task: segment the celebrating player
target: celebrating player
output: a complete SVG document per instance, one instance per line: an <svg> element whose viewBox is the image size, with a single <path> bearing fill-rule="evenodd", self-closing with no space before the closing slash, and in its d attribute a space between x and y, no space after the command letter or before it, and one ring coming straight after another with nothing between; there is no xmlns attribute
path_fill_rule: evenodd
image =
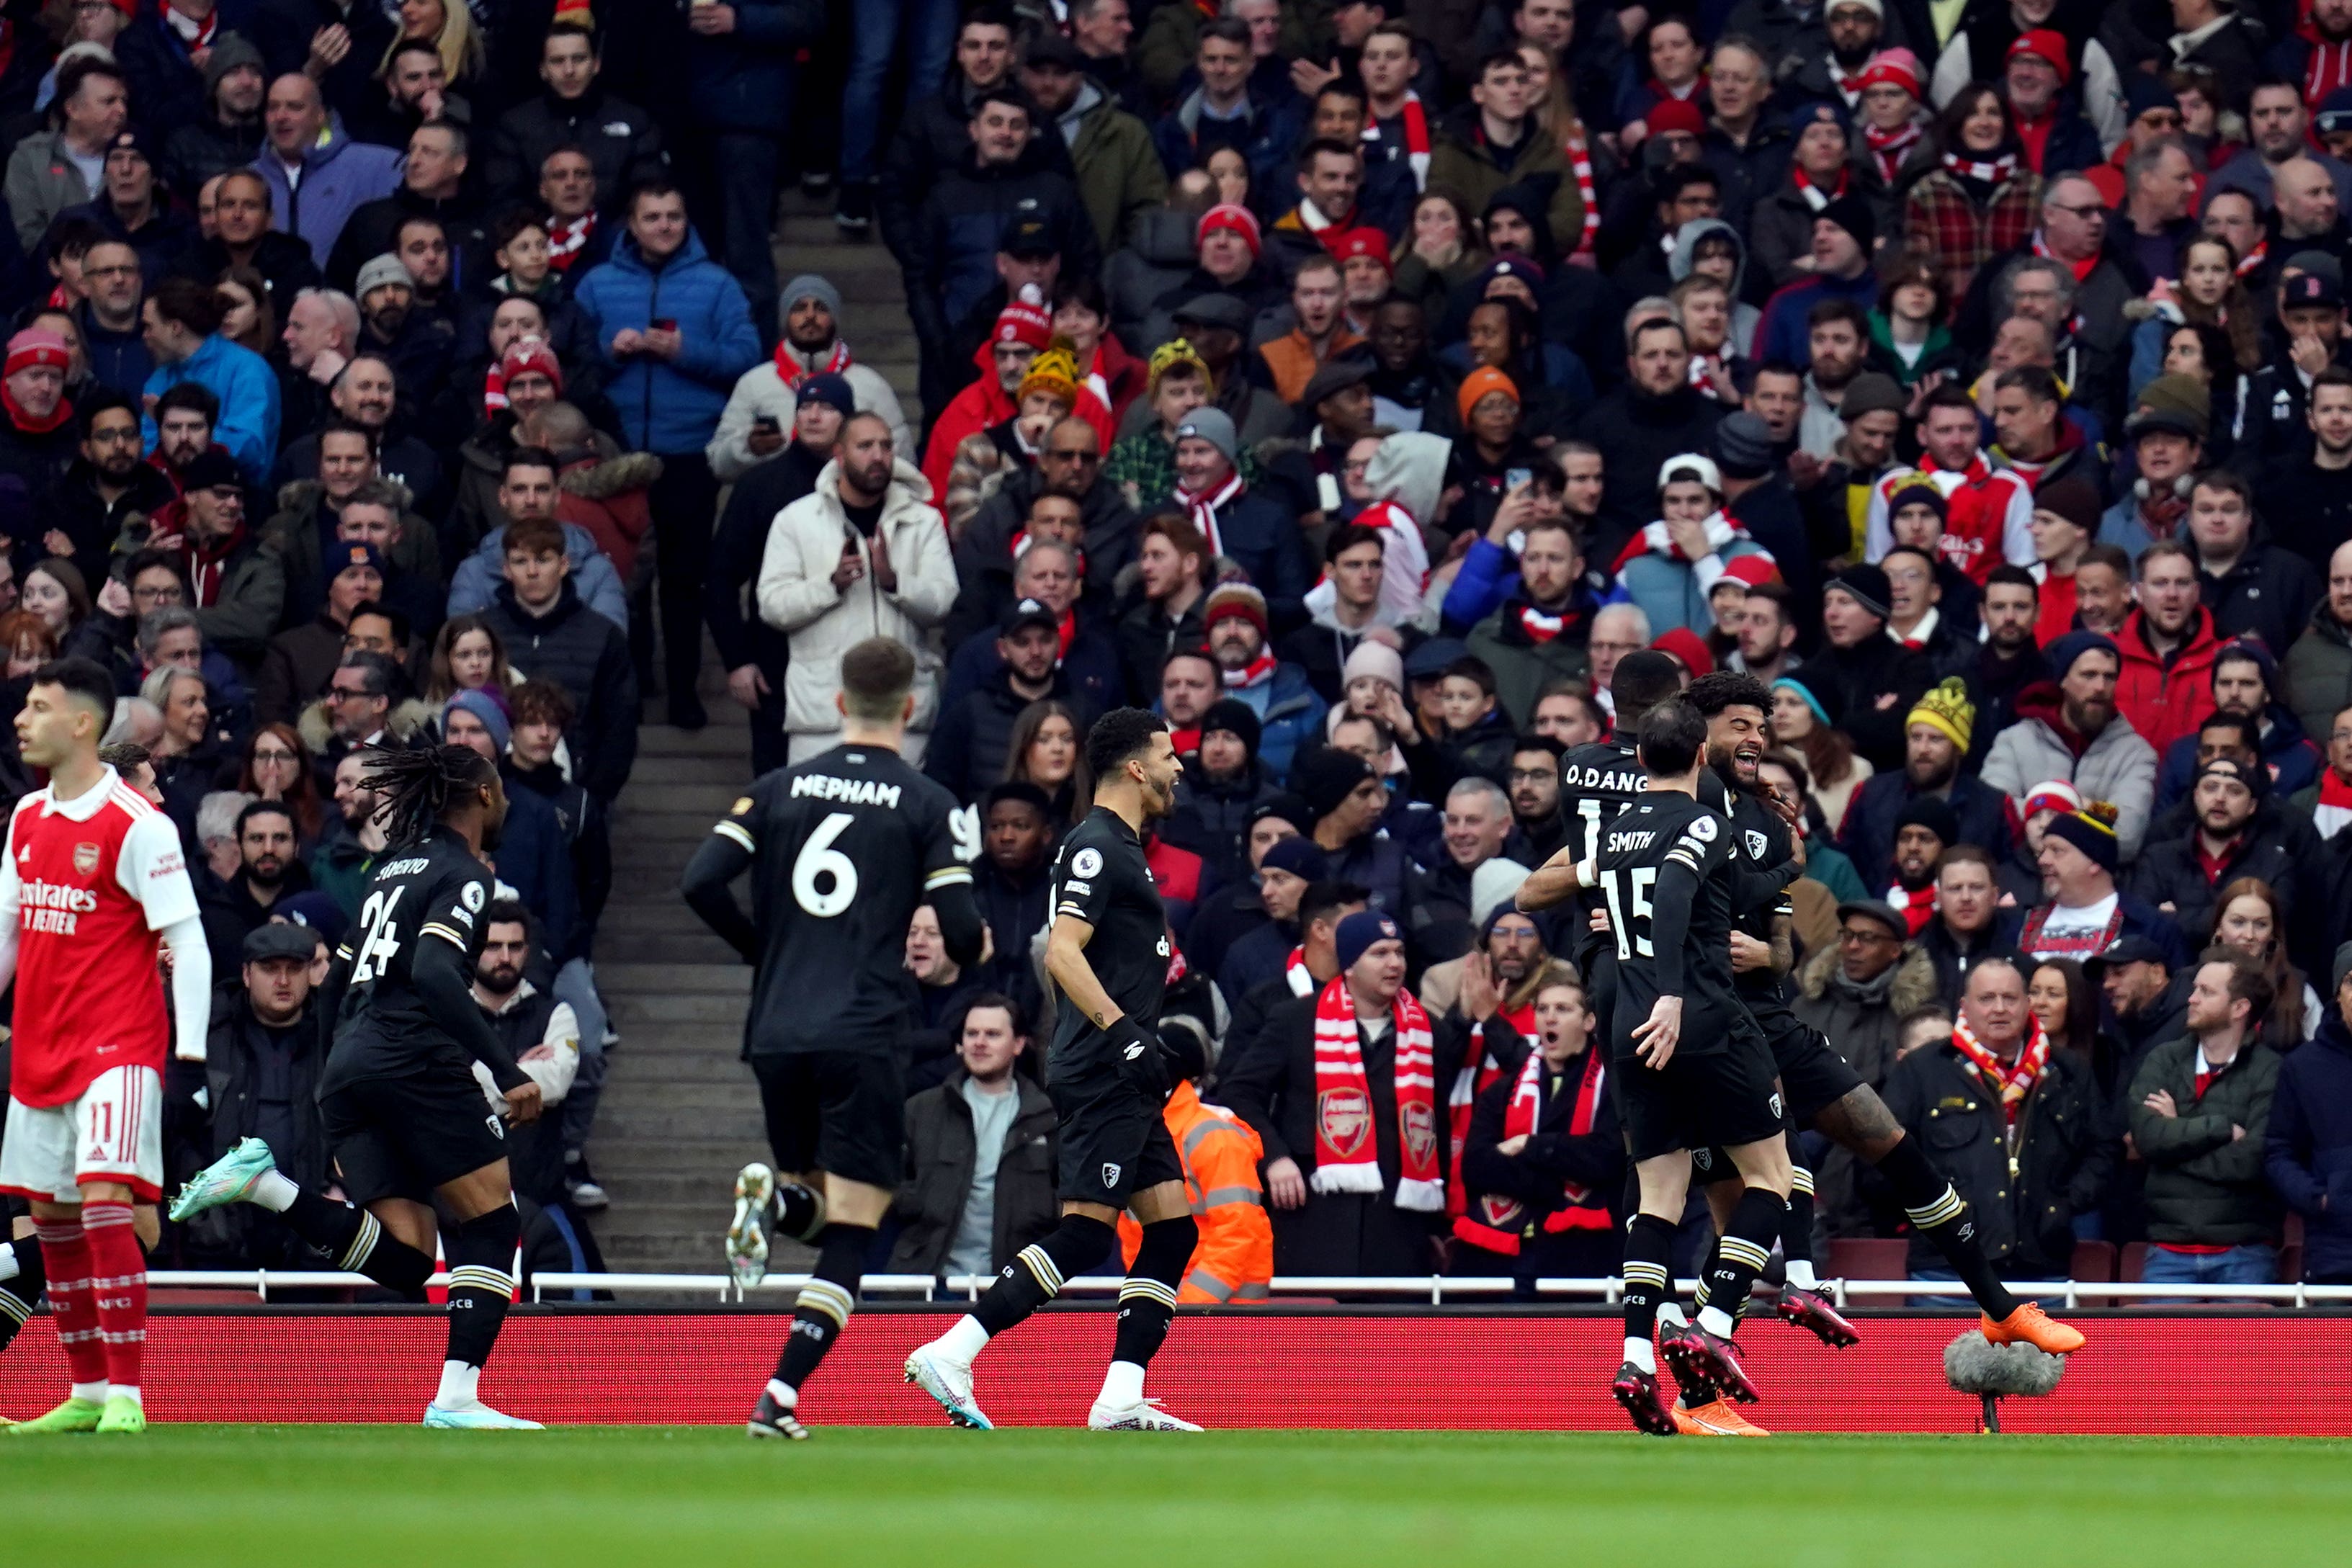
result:
<svg viewBox="0 0 2352 1568"><path fill-rule="evenodd" d="M914 704L915 657L899 642L875 637L848 649L841 663L843 743L806 762L762 776L699 848L683 875L686 901L757 970L743 1048L760 1084L772 1150L785 1180L760 1163L740 1173L727 1251L738 1279L755 1283L765 1272L770 1226L819 1246L816 1266L799 1293L788 1342L747 1426L752 1437L802 1439L809 1435L797 1417L800 1392L842 1331L854 1307L866 1256L903 1172L905 988L902 937L919 904L931 903L950 956L965 965L982 956L984 931L967 862L979 850L978 831L948 793L898 755ZM747 919L730 890L734 878L755 867L754 910Z"/></svg>
<svg viewBox="0 0 2352 1568"><path fill-rule="evenodd" d="M419 1292L434 1272L436 1197L457 1220L441 1239L449 1267L447 1348L438 1389L423 1416L425 1427L536 1429L538 1424L502 1414L478 1400L478 1385L516 1289L511 1269L520 1229L503 1149L501 1119L525 1124L540 1115L542 1093L492 1030L471 991L493 881L480 852L496 844L508 803L497 768L470 747L445 746L417 751L367 747L364 787L382 794L390 842L376 862L352 934L336 954L320 1009L335 1034L318 1087L320 1109L337 1177L351 1204L310 1192L276 1169L268 1145L250 1136L185 1185L170 1213L178 1222L229 1201L247 1201L280 1214L294 1232L347 1269L403 1292ZM471 1064L486 1066L505 1104L490 1115Z"/></svg>
<svg viewBox="0 0 2352 1568"><path fill-rule="evenodd" d="M1097 782L1091 813L1066 839L1052 873L1053 919L1045 958L1058 1006L1045 1082L1060 1119L1061 1224L1042 1241L1022 1250L968 1316L908 1358L904 1372L963 1427L990 1427L971 1392L971 1364L982 1347L1053 1299L1066 1280L1116 1254L1118 1213L1128 1208L1142 1226L1140 1248L1121 1289L1113 1358L1087 1422L1096 1430L1198 1431L1142 1396L1146 1366L1168 1333L1178 1285L1197 1240L1178 1155L1160 1113L1171 1087L1156 1030L1171 953L1164 912L1138 837L1144 824L1171 811L1181 768L1164 720L1143 710L1122 707L1099 718L1087 737L1087 762Z"/></svg>
<svg viewBox="0 0 2352 1568"><path fill-rule="evenodd" d="M1782 1104L1764 1037L1734 994L1730 944L1735 876L1731 825L1696 798L1706 747L1706 721L1685 701L1652 708L1640 723L1637 749L1650 781L1644 799L1606 828L1588 880L1601 889L1617 949L1618 987L1612 1027L1622 1116L1640 1190L1639 1211L1629 1223L1625 1261L1625 1357L1612 1391L1642 1429L1665 1435L1676 1427L1658 1392L1654 1347L1658 1306L1670 1291L1670 1250L1688 1192L1692 1151L1720 1145L1740 1173L1744 1187L1703 1280L1712 1295L1695 1326L1674 1343L1711 1385L1744 1401L1757 1397L1732 1343L1733 1319L1779 1234L1792 1176L1784 1143Z"/></svg>
<svg viewBox="0 0 2352 1568"><path fill-rule="evenodd" d="M42 1268L72 1384L65 1402L12 1431L134 1433L145 1429L141 1382L147 1281L131 1205L160 1197L164 1052L201 1061L209 1021L211 961L174 826L98 758L98 742L115 707L114 680L100 665L76 657L38 668L16 722L22 759L48 772L49 784L16 803L0 876L0 989L14 977L16 996L5 1147L0 1147L0 1190L30 1201L37 1246L8 1249L15 1279L0 1303L30 1306ZM159 941L172 955L172 1015L167 1017L158 966Z"/></svg>

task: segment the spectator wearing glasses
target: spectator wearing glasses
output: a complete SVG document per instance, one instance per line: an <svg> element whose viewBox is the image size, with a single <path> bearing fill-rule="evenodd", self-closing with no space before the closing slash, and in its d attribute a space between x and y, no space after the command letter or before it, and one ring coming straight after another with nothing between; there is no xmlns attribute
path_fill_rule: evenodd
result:
<svg viewBox="0 0 2352 1568"><path fill-rule="evenodd" d="M342 759L368 744L403 746L415 744L432 716L423 703L404 698L405 682L395 661L382 653L358 652L346 653L330 679L323 705L328 732L315 744L306 736L325 784L332 788Z"/></svg>
<svg viewBox="0 0 2352 1568"><path fill-rule="evenodd" d="M47 497L51 520L45 543L48 551L72 560L89 582L106 580L112 546L131 516L149 517L175 497L172 484L158 468L142 461L142 445L137 408L130 394L108 386L85 394L76 407L79 434L77 455Z"/></svg>
<svg viewBox="0 0 2352 1568"><path fill-rule="evenodd" d="M1838 904L1838 945L1812 956L1798 971L1799 993L1791 1007L1802 1022L1822 1031L1861 1076L1874 1087L1884 1082L1896 1058L1903 1017L1937 998L1937 975L1927 953L1910 938L1906 916L1880 900L1850 900Z"/></svg>
<svg viewBox="0 0 2352 1568"><path fill-rule="evenodd" d="M84 252L80 272L83 299L70 308L94 379L108 388L135 398L141 392L155 364L145 340L142 317L145 288L141 256L127 242L103 239Z"/></svg>

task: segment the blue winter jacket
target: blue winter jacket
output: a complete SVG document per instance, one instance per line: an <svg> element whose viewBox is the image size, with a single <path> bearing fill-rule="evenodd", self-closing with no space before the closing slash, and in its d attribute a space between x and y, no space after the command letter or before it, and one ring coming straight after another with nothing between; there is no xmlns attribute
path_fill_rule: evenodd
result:
<svg viewBox="0 0 2352 1568"><path fill-rule="evenodd" d="M626 595L614 565L601 551L592 533L577 524L562 523L572 582L583 604L625 632L628 628ZM504 581L503 539L506 528L502 524L487 533L475 552L458 564L452 577L446 613L450 616L481 613L492 604L498 589Z"/></svg>
<svg viewBox="0 0 2352 1568"><path fill-rule="evenodd" d="M280 389L275 373L263 357L218 335L207 338L185 361L156 367L144 383L143 393L154 397L184 382L199 382L217 397L221 410L213 438L234 456L249 485L266 486L276 460L280 422ZM154 452L159 434L152 414L142 414L142 437L146 452Z"/></svg>
<svg viewBox="0 0 2352 1568"><path fill-rule="evenodd" d="M326 141L305 152L299 187L290 185L274 150L267 146L250 166L271 190L273 227L299 236L309 244L314 262L323 267L348 219L360 205L391 194L400 184L404 154L394 149L352 141L338 120L330 120Z"/></svg>
<svg viewBox="0 0 2352 1568"><path fill-rule="evenodd" d="M2263 718L2270 727L2261 740L2262 758L2272 775L2271 795L2283 799L2316 783L2325 760L2321 751L2306 734L2299 719L2283 704L2268 704ZM2188 796L2195 781L2197 737L2192 734L2175 741L2163 756L2158 780L2155 810L2162 813Z"/></svg>
<svg viewBox="0 0 2352 1568"><path fill-rule="evenodd" d="M1270 679L1259 686L1227 690L1223 695L1248 706L1260 721L1262 731L1257 755L1265 771L1273 777L1286 777L1297 751L1302 747L1322 743L1323 721L1330 706L1312 689L1303 665L1277 664Z"/></svg>
<svg viewBox="0 0 2352 1568"><path fill-rule="evenodd" d="M761 340L742 287L709 255L699 235L689 229L683 246L657 268L648 264L633 237L619 242L608 262L590 271L579 283L574 298L601 356L611 369L604 392L618 412L628 448L664 455L699 455L711 439L737 378L761 359ZM684 341L677 359L667 361L645 353L615 357L610 346L619 330L644 329L662 319L675 320Z"/></svg>

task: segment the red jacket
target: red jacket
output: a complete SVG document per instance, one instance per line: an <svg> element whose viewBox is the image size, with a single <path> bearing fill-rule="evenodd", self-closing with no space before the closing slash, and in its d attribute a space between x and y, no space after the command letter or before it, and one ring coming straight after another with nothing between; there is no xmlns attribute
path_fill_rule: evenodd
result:
<svg viewBox="0 0 2352 1568"><path fill-rule="evenodd" d="M2152 651L2145 635L2144 611L2135 610L2116 640L2122 657L2116 705L2137 732L2162 755L2177 739L2194 735L2197 724L2213 709L2210 674L2222 641L2216 636L2210 613L2200 607L2193 631L2168 664Z"/></svg>
<svg viewBox="0 0 2352 1568"><path fill-rule="evenodd" d="M577 524L590 532L625 585L633 580L638 544L652 526L646 492L663 470L661 459L649 454L627 453L605 461L593 452L565 465L559 477L558 517L562 522Z"/></svg>
<svg viewBox="0 0 2352 1568"><path fill-rule="evenodd" d="M1014 398L1000 388L993 357L994 339L983 340L972 357L980 377L957 393L939 417L922 459L921 471L931 483L933 497L946 497L957 448L966 437L987 431L1017 414ZM1116 427L1108 407L1083 384L1078 392L1075 412L1097 428L1102 451L1108 454L1117 436Z"/></svg>

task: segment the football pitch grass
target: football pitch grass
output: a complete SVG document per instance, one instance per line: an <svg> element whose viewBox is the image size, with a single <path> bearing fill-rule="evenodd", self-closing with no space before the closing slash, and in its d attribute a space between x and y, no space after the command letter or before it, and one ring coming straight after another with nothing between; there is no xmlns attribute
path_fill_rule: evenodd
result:
<svg viewBox="0 0 2352 1568"><path fill-rule="evenodd" d="M1167 1437L1053 1430L824 1429L809 1443L753 1443L738 1429L577 1427L535 1434L451 1433L378 1427L156 1427L142 1439L0 1438L7 1558L25 1563L227 1565L242 1568L436 1563L716 1564L740 1563L961 1565L1215 1564L1298 1568L1656 1561L1658 1553L1812 1567L2017 1563L2221 1565L2330 1561L2342 1552L2352 1520L2352 1444L2321 1441L1932 1437L1777 1437L1767 1442L1570 1435L1258 1431Z"/></svg>

